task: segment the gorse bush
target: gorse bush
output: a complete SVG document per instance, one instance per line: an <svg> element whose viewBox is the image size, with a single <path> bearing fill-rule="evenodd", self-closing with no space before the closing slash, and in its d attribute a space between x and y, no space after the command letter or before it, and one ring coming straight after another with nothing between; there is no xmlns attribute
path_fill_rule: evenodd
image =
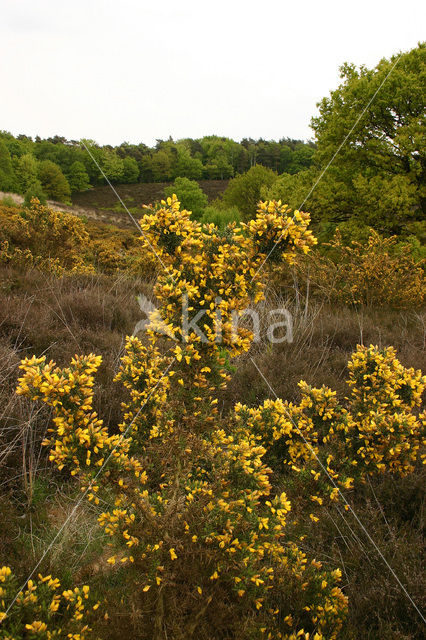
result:
<svg viewBox="0 0 426 640"><path fill-rule="evenodd" d="M91 613L99 607L99 602L90 605L90 590L88 586L60 591L60 580L39 574L36 580L28 580L23 590L19 590L18 582L9 567L3 566L0 570L0 602L2 609L8 609L15 597L17 602L13 604L10 615L0 612L0 638L7 640L17 640L21 638L51 640L55 639L84 640L88 638L91 630L86 622Z"/></svg>
<svg viewBox="0 0 426 640"><path fill-rule="evenodd" d="M307 276L316 289L329 298L346 304L388 306L396 308L422 307L426 291L424 261L416 255L416 247L407 243L401 244L396 236L384 238L371 228L368 237L365 241L353 241L349 244L344 243L338 230L331 242L326 245L327 250L322 254L317 251L306 259L298 262L298 271L304 280Z"/></svg>
<svg viewBox="0 0 426 640"><path fill-rule="evenodd" d="M38 199L32 199L29 208L4 205L0 207L0 263L20 267L26 269L35 268L40 271L52 273L56 275L105 273L109 274L119 271L125 271L129 273L151 275L154 269L155 258L150 251L140 252L140 242L136 234L126 230L106 225L89 224L79 217L42 205Z"/></svg>
<svg viewBox="0 0 426 640"><path fill-rule="evenodd" d="M382 350L371 345L370 347L358 346L348 364L350 393L345 407L339 403L335 392L326 387L314 388L303 381L299 383L302 398L298 405L279 400L267 400L260 408L251 408L237 403L235 409L236 426L241 430L256 435L260 445L266 448L265 462L279 473L298 473L307 497L312 489L311 501L321 506L324 500L337 501L341 489L349 489L359 482L365 482L367 477L388 472L404 476L413 472L421 451L426 415L418 411L426 384L426 378L419 370L407 369L397 360L395 350L391 347Z"/></svg>
<svg viewBox="0 0 426 640"><path fill-rule="evenodd" d="M290 515L291 505L286 492L273 482L273 469L279 464L296 478L306 475L317 485L325 459L327 478L313 493L313 502L321 506L324 494L336 501L339 487L349 487L364 474L385 470L405 474L411 470L419 450L419 419L415 415L425 383L420 373L402 368L392 351L358 349L350 365L352 396L348 410L339 405L334 393L327 389L312 389L302 382L302 402L296 407L278 400L253 410L238 404L229 416L218 412L218 393L230 380L230 359L248 351L254 335L234 322L253 301L262 300L265 286L260 268L271 251L272 260L293 263L298 251L308 252L316 240L308 229L309 215L276 202L261 203L256 218L238 228L234 223L221 231L212 224L202 225L192 220L174 196L148 211L141 221L142 245L156 252L161 266L154 290L160 308L150 316L147 345L134 336L128 338L117 379L128 391L121 422L111 435L93 408L95 375L102 361L98 355L76 356L67 368L59 368L43 356L24 359L17 393L53 407L53 425L46 441L53 464L77 477L87 498L100 508L99 524L110 539L109 572L119 571L129 611L136 612L138 638L310 638L316 640L337 638L345 618L348 602L339 585L341 570L324 566L301 550ZM337 485L329 487L330 476Z"/></svg>
<svg viewBox="0 0 426 640"><path fill-rule="evenodd" d="M145 216L141 223L145 241L151 243L164 264L154 291L162 303L158 314L152 317L148 347L135 338L129 338L118 379L130 390L119 434L109 435L92 409L94 374L101 360L94 355L74 359L69 368L61 370L39 357L26 361L18 393L40 398L55 408L55 432L50 440L51 460L79 475L90 499L97 503L104 494L114 491L114 507L101 515L98 522L111 537L113 548L109 564L128 565L127 579L138 607L148 611L158 636L196 637L290 637L302 628L332 638L341 625L347 602L337 585L340 574L310 563L292 539L285 540L286 516L290 508L285 493L273 494L268 469L261 460L264 451L252 435L233 433L217 414L215 393L228 379L226 354L236 355L249 349L252 335L245 329L232 330L231 311L242 311L252 297L261 298L263 285L253 277L272 241L278 242L282 234L290 241L283 244L283 259L291 260L297 247L308 247L314 243L307 215L296 212L294 219L286 217L285 208L275 202L262 206L257 219L242 229L231 227L221 236L213 225L203 227L192 220L173 198ZM204 327L208 339L203 343L195 330L185 334L181 321L183 295L188 297L188 308L193 314L206 307ZM162 356L158 348L165 335L155 332L160 321L176 339L168 351ZM222 342L216 341L214 300L220 295L222 314ZM140 637L153 637L148 619ZM107 459L108 467L98 474Z"/></svg>
<svg viewBox="0 0 426 640"><path fill-rule="evenodd" d="M82 252L89 247L89 237L82 220L75 216L53 210L41 204L37 199L33 199L29 208L17 209L9 209L5 208L0 211L0 219L2 223L0 231L0 260L5 263L21 265L27 268L36 267L41 270L50 271L59 275L66 271L81 272L94 270L83 263Z"/></svg>

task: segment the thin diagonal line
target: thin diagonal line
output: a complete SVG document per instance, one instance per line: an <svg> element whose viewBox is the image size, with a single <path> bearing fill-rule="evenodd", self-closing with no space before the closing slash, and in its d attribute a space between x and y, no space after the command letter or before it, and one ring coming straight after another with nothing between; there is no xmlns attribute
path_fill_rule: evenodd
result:
<svg viewBox="0 0 426 640"><path fill-rule="evenodd" d="M301 209L306 201L311 195L341 150L362 118L393 71L402 56L402 53L400 53L393 65L362 111L349 131L335 152L330 160L317 179L307 195L303 200L299 207L299 211ZM280 238L276 244L272 248L262 263L257 270L253 280L257 275L283 238L282 233Z"/></svg>
<svg viewBox="0 0 426 640"><path fill-rule="evenodd" d="M377 545L364 526L332 477L324 466L311 445L305 438L303 434L293 419L290 413L287 411L288 416L294 426L317 461L320 466L340 495L342 499L373 546L409 600L425 624L426 620L406 589L390 565ZM252 357L250 357L253 364L273 395L278 399L277 395L257 365Z"/></svg>
<svg viewBox="0 0 426 640"><path fill-rule="evenodd" d="M115 188L112 184L99 164L84 141L85 140L81 140L81 143L84 147L100 172L110 187L125 210L148 245L164 269L166 269L166 266L159 255L157 253L152 245L141 228L139 224L128 208Z"/></svg>
<svg viewBox="0 0 426 640"><path fill-rule="evenodd" d="M118 445L118 443L111 451L103 464L93 478L88 486L82 494L70 513L58 531L25 581L22 585L5 612L6 616L25 587L28 582L32 577L42 562L53 546L55 542L61 534L87 494L93 486L93 484L107 465ZM121 436L124 438L154 392L163 378L171 367L175 359L173 359L162 374L155 386L149 394L133 419Z"/></svg>

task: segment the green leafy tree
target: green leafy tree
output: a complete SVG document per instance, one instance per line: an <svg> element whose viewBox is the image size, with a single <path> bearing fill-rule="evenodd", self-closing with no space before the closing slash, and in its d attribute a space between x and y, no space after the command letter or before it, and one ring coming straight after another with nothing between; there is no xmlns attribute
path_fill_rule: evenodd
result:
<svg viewBox="0 0 426 640"><path fill-rule="evenodd" d="M69 184L72 192L80 192L88 190L91 187L89 177L86 170L85 166L82 162L76 161L70 166L70 171L68 177Z"/></svg>
<svg viewBox="0 0 426 640"><path fill-rule="evenodd" d="M31 153L33 145L32 141L24 141L24 140L15 138L12 134L6 131L0 131L0 137L8 149L10 154L12 158L14 157L18 158L27 153Z"/></svg>
<svg viewBox="0 0 426 640"><path fill-rule="evenodd" d="M16 179L14 171L10 153L8 148L4 142L0 138L0 190L7 191L14 191L16 187Z"/></svg>
<svg viewBox="0 0 426 640"><path fill-rule="evenodd" d="M100 165L104 174L108 180L112 183L119 183L123 181L124 169L124 163L123 159L118 156L113 150L103 148L101 151L100 161Z"/></svg>
<svg viewBox="0 0 426 640"><path fill-rule="evenodd" d="M123 182L128 183L135 183L138 181L140 170L139 172L139 167L137 161L133 158L128 156L123 159Z"/></svg>
<svg viewBox="0 0 426 640"><path fill-rule="evenodd" d="M360 173L353 179L353 184L357 197L357 218L366 225L374 227L382 231L391 233L394 229L402 230L411 216L411 212L416 211L419 205L418 194L418 188L408 175L379 175L368 178Z"/></svg>
<svg viewBox="0 0 426 640"><path fill-rule="evenodd" d="M170 197L175 193L181 203L181 208L192 212L194 218L199 219L202 217L204 210L208 203L208 199L206 195L195 181L189 179L184 177L177 177L173 183L165 188L164 192L166 197Z"/></svg>
<svg viewBox="0 0 426 640"><path fill-rule="evenodd" d="M178 153L174 172L176 177L185 177L192 180L198 180L202 178L203 174L203 165L200 159L192 157L189 151L185 148L178 148Z"/></svg>
<svg viewBox="0 0 426 640"><path fill-rule="evenodd" d="M152 157L151 164L152 177L155 182L167 181L171 179L173 175L173 159L168 151L160 149L160 150L154 153Z"/></svg>
<svg viewBox="0 0 426 640"><path fill-rule="evenodd" d="M41 204L46 204L47 197L45 191L44 193L43 187L41 183L38 179L34 179L34 181L28 185L25 195L24 200L24 205L30 208L32 199L35 198L39 200Z"/></svg>
<svg viewBox="0 0 426 640"><path fill-rule="evenodd" d="M16 161L15 172L17 176L18 188L21 193L26 193L29 187L38 180L38 163L36 158L31 153L27 153L23 155Z"/></svg>
<svg viewBox="0 0 426 640"><path fill-rule="evenodd" d="M146 183L154 181L153 174L153 170L152 159L151 155L145 155L140 162L140 177L141 181Z"/></svg>
<svg viewBox="0 0 426 640"><path fill-rule="evenodd" d="M369 222L378 228L399 233L405 224L426 217L426 152L424 142L424 131L426 120L424 105L424 88L426 84L426 43L421 43L411 51L382 60L373 70L344 63L341 69L342 84L319 104L319 115L311 120L317 141L315 160L318 176L331 160L348 133L349 137L334 159L328 179L334 179L344 185L345 197L341 188L331 191L329 204L332 215L337 211L336 201L348 196L344 209L346 214L354 215L364 221L367 210ZM308 201L308 208L314 210L323 196L315 192L323 190L322 179Z"/></svg>
<svg viewBox="0 0 426 640"><path fill-rule="evenodd" d="M222 179L220 180L227 179L233 176L234 171L232 165L228 161L224 154L219 154L206 165L204 169L204 172L207 178L215 180Z"/></svg>
<svg viewBox="0 0 426 640"><path fill-rule="evenodd" d="M341 67L342 84L319 104L319 116L311 121L318 142L310 168L292 167L293 158L299 150L303 157L306 152L299 147L295 149L285 171L298 170L294 175L283 174L269 187L262 187L262 198L280 199L294 208L303 208L311 213L313 222L331 223L327 230L342 224L354 231L354 239L358 236L357 230L373 227L384 234L411 234L408 230L420 230L419 223L425 218L426 188L426 155L422 136L425 122L424 101L424 85L426 81L426 45L420 44L416 49L389 60L383 59L373 70L346 64ZM374 95L374 99L358 123L358 118ZM339 150L341 144L350 131L350 137Z"/></svg>
<svg viewBox="0 0 426 640"><path fill-rule="evenodd" d="M205 176L211 179L226 179L233 176L240 159L240 157L243 152L241 145L228 138L216 136L206 136L200 141L203 152L205 168Z"/></svg>
<svg viewBox="0 0 426 640"><path fill-rule="evenodd" d="M299 172L310 167L313 162L313 158L315 151L314 147L309 146L304 144L299 144L291 154L288 164L285 171L291 174L294 174Z"/></svg>
<svg viewBox="0 0 426 640"><path fill-rule="evenodd" d="M279 164L279 173L288 172L288 168L291 163L293 152L289 145L281 145L280 149Z"/></svg>
<svg viewBox="0 0 426 640"><path fill-rule="evenodd" d="M285 173L278 177L270 187L261 187L261 198L280 200L294 209L302 209L311 213L312 220L316 222L322 221L336 223L347 220L353 216L357 206L356 193L352 185L345 182L332 165L321 177L317 168L312 167L307 170L294 174ZM319 181L313 192L311 188Z"/></svg>
<svg viewBox="0 0 426 640"><path fill-rule="evenodd" d="M229 206L236 206L242 214L243 219L249 219L255 215L260 198L262 187L270 187L277 180L277 174L272 170L261 165L256 165L244 174L238 176L232 179L229 184L223 195L224 202Z"/></svg>
<svg viewBox="0 0 426 640"><path fill-rule="evenodd" d="M103 163L104 155L103 150L93 139L82 139L82 143L90 150L90 155L83 146L83 155L81 159L85 167L89 177L90 183L93 185L104 184L105 182L103 175L99 172L99 166L103 167Z"/></svg>
<svg viewBox="0 0 426 640"><path fill-rule="evenodd" d="M48 198L60 201L68 201L71 193L69 183L58 165L49 160L45 160L39 163L38 172L38 178Z"/></svg>

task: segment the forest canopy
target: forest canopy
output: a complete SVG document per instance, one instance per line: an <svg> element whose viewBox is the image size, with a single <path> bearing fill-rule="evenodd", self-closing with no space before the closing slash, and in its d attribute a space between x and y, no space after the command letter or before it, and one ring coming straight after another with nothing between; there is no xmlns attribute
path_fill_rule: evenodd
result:
<svg viewBox="0 0 426 640"><path fill-rule="evenodd" d="M311 165L314 152L314 143L284 138L279 141L244 139L240 142L224 137L212 135L198 139L160 140L151 148L142 143L136 144L123 143L115 147L109 145L101 146L92 140L84 140L94 159L86 151L80 141L70 140L60 136L44 139L22 135L15 136L5 131L0 131L0 190L25 194L30 186L38 180L43 185L46 197L66 202L72 192L81 191L106 183L105 177L113 184L145 182L168 182L178 178L187 178L191 180L206 180L228 179L245 172L255 165L260 164L279 173L287 172L293 174ZM46 177L44 184L39 174Z"/></svg>

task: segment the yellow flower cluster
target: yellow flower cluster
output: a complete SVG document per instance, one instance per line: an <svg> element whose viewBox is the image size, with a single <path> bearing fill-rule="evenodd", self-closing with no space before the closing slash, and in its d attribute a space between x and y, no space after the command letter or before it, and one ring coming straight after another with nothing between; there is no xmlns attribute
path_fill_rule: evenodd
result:
<svg viewBox="0 0 426 640"><path fill-rule="evenodd" d="M347 407L340 406L335 393L326 387L315 389L303 381L299 384L302 396L299 406L278 400L267 400L258 408L249 408L240 404L236 404L234 418L237 429L242 433L252 433L266 450L264 460L276 470L294 470L303 477L307 494L317 486L332 500L338 499L339 488L352 488L354 480L364 481L367 475L388 472L405 475L413 471L421 449L425 443L422 439L426 414L416 414L426 385L426 377L419 371L405 368L397 359L395 350L391 347L382 350L370 344L370 347L358 346L348 364L350 375L348 382L351 389ZM323 498L314 494L310 500L319 505L323 504Z"/></svg>
<svg viewBox="0 0 426 640"><path fill-rule="evenodd" d="M59 259L57 258L34 256L30 249L10 246L10 242L6 240L0 243L0 263L8 265L12 265L27 270L35 268L39 269L40 271L47 272L59 277L64 274L64 269Z"/></svg>
<svg viewBox="0 0 426 640"><path fill-rule="evenodd" d="M293 264L298 249L306 254L317 242L312 232L308 228L310 221L310 214L296 210L290 218L291 209L280 201L260 202L257 217L251 220L244 226L248 229L259 252L273 262L284 260L289 264Z"/></svg>
<svg viewBox="0 0 426 640"><path fill-rule="evenodd" d="M12 265L26 270L33 269L50 273L58 277L70 274L112 273L122 271L139 275L143 273L150 277L155 273L156 259L151 250L141 253L138 237L134 231L100 223L84 222L80 217L63 212L54 211L34 200L30 208L0 206L0 264Z"/></svg>
<svg viewBox="0 0 426 640"><path fill-rule="evenodd" d="M348 364L350 374L348 383L351 388L351 408L354 418L349 436L352 443L354 463L365 470L393 471L404 475L413 471L415 463L422 445L422 435L424 431L425 413L416 415L416 410L420 407L422 396L426 386L426 378L421 371L404 367L396 357L396 351L391 347L380 349L371 345L367 348L359 346Z"/></svg>
<svg viewBox="0 0 426 640"><path fill-rule="evenodd" d="M36 580L29 579L24 589L18 592L17 598L18 582L10 567L4 565L0 570L0 637L6 640L20 640L26 638L33 640L51 640L58 639L87 640L91 634L91 629L84 621L92 611L99 607L99 602L90 605L90 586L77 587L72 590L65 590L61 592L59 580L49 575L44 577L39 573ZM15 596L16 601L9 613L6 613Z"/></svg>
<svg viewBox="0 0 426 640"><path fill-rule="evenodd" d="M20 366L24 374L18 381L17 394L29 397L33 400L39 399L55 409L54 428L49 430L55 436L46 438L43 444L51 446L49 459L57 465L60 470L66 466L70 467L72 475L80 474L91 487L91 496L98 491L98 484L91 479L98 476L99 469L109 460L108 476L115 469L124 470L141 476L141 464L137 459L129 455L130 440L122 435L110 435L92 407L93 399L94 374L100 366L102 358L93 354L86 356L74 356L69 368L59 369L52 360L47 365L45 356L38 358L34 357L24 359Z"/></svg>
<svg viewBox="0 0 426 640"><path fill-rule="evenodd" d="M257 273L272 247L281 246L274 256L289 263L297 250L307 251L316 241L308 228L310 215L296 211L292 218L288 206L275 202L261 203L256 218L240 227L231 224L222 232L212 224L202 226L191 219L189 212L182 210L175 195L153 208L146 207L148 212L140 222L143 233L142 242L145 247L155 251L163 264L155 288L155 293L160 302L159 312L153 315L150 328L154 342L158 325L178 342L172 352L179 364L181 385L199 390L198 396L207 397L225 384L228 377L226 370L227 358L240 355L250 348L253 335L247 328L239 326L238 320L252 301L257 302L263 297L264 283Z"/></svg>
<svg viewBox="0 0 426 640"><path fill-rule="evenodd" d="M61 369L39 357L23 361L18 393L47 402L54 410L54 435L48 439L51 460L82 478L83 486L90 486L89 498L110 505L99 517L99 523L111 541L110 571L128 567L121 580L128 580L128 597L142 601L151 635L153 623L172 638L185 633L234 638L243 626L247 638L336 638L346 614L347 601L339 586L341 572L325 569L317 560L309 561L289 532L287 519L291 506L286 493L272 488L267 447L259 440L263 415L256 416L249 430L220 415L217 409L217 390L225 386L230 370L230 358L249 349L252 333L233 326L234 316L263 295L263 284L256 273L271 248L281 242L280 255L289 263L296 248L307 250L315 241L307 228L308 216L298 212L290 219L287 208L279 203L263 203L254 222L220 232L215 226L195 223L174 196L147 213L141 222L144 245L154 247L163 264L155 289L161 307L150 319L148 345L133 337L128 338L117 379L128 391L118 435L109 435L92 407L94 376L101 360L95 356L75 357L68 368ZM298 463L308 455L301 440L291 443L291 459ZM206 339L201 339L191 322L198 315ZM290 433L291 425L283 417L279 428ZM189 315L187 328L182 321L184 304ZM332 410L333 400L328 397L324 416ZM95 483L94 476L104 463L106 468ZM306 419L307 434L316 430ZM216 338L220 321L221 339Z"/></svg>
<svg viewBox="0 0 426 640"><path fill-rule="evenodd" d="M133 450L138 442L141 452L149 438L162 436L166 423L162 420L167 400L167 395L170 385L170 379L174 372L168 371L168 367L171 363L171 359L161 356L157 348L151 344L149 349L135 336L126 337L125 353L122 358L119 372L115 379L123 384L130 394L130 401L122 405L123 413L123 421L120 425L120 430L132 436ZM170 423L168 430L172 427ZM139 410L143 407L143 411Z"/></svg>

